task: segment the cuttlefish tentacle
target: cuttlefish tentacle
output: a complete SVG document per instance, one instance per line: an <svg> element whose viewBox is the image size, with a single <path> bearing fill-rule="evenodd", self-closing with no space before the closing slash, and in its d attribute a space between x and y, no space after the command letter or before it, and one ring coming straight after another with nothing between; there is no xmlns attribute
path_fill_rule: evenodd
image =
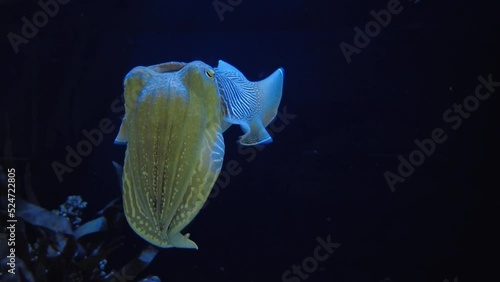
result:
<svg viewBox="0 0 500 282"><path fill-rule="evenodd" d="M220 60L218 66L215 70L218 90L221 97L221 102L224 108L225 115L222 124L222 128L224 132L231 124L239 124L245 134L240 137L239 142L243 145L253 145L271 142L271 137L265 128L276 116L282 94L284 74L284 69L280 68L264 80L256 82L250 82L246 78L239 70L224 61Z"/></svg>

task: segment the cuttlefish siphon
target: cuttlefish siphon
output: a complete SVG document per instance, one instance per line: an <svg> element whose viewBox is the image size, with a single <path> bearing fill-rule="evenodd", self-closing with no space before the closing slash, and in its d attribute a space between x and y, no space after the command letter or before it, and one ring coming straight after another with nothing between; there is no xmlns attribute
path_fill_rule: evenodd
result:
<svg viewBox="0 0 500 282"><path fill-rule="evenodd" d="M280 68L268 78L258 82L249 82L237 69L221 60L215 69L200 61L195 61L190 63L171 62L145 67L136 67L127 74L124 81L125 114L115 144L127 144L123 172L123 204L126 218L132 229L145 240L159 247L198 248L196 244L181 232L194 218L202 208L221 170L225 148L222 133L232 124L239 124L245 133L239 142L247 146L271 141L265 127L276 115L282 92L284 71Z"/></svg>

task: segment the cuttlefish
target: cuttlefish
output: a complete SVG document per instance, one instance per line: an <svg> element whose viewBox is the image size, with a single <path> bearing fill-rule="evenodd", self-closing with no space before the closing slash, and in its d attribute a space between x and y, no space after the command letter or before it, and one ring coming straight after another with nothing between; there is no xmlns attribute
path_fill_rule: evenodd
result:
<svg viewBox="0 0 500 282"><path fill-rule="evenodd" d="M132 229L145 240L159 247L199 248L189 237L189 233L184 235L180 232L190 223L202 208L221 170L225 147L222 133L232 124L239 124L245 134L239 140L242 145L252 145L269 142L271 138L265 128L276 115L282 93L284 70L280 68L267 78L258 82L249 82L241 72L227 63L220 61L217 68L213 68L199 60L189 63L171 62L145 67L136 67L127 74L124 80L125 113L115 144L127 144L123 172L123 204L126 218Z"/></svg>

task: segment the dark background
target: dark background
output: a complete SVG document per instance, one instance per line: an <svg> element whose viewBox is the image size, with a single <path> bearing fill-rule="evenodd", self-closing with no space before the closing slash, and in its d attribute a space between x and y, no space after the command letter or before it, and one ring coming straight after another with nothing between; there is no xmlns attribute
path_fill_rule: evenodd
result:
<svg viewBox="0 0 500 282"><path fill-rule="evenodd" d="M121 114L111 111L111 103L122 96L122 78L132 67L171 61L202 61L215 67L220 58L236 66L251 80L260 80L279 67L285 68L284 90L280 108L297 115L282 131L274 133L274 142L256 153L253 161L247 161L248 155L238 153L237 139L241 132L237 126L225 133L226 161L235 160L243 167L186 229L201 249L197 251L172 249L162 251L143 275L157 274L165 281L281 281L282 273L312 255L318 237L325 239L329 236L341 245L306 281L398 282L427 281L490 281L498 280L499 151L498 106L500 89L495 92L455 131L441 117L446 110L475 92L479 75L493 74L493 80L500 81L497 10L488 4L470 1L402 1L403 10L348 64L339 47L342 40L353 45L354 25L363 28L372 18L369 11L385 9L388 1L244 1L220 20L211 1L70 1L15 54L6 36L10 32L20 34L23 15L29 18L40 9L35 1L0 1L1 45L0 139L2 163L14 164L21 171L29 163L33 188L43 206L54 209L70 195L80 194L89 204L85 216L89 219L120 192L112 161L122 162L125 148L112 144L118 130L104 136L104 141L59 183L50 165L55 161L64 163L67 145L74 148L84 137L80 131L97 128L100 120L109 117L118 128ZM412 140L430 138L433 128L444 128L448 138L404 183L397 183L393 194L382 175L386 170L397 172L398 155L407 156L416 147ZM109 261L109 267L118 267L139 253L142 240L127 227L127 246L120 249Z"/></svg>

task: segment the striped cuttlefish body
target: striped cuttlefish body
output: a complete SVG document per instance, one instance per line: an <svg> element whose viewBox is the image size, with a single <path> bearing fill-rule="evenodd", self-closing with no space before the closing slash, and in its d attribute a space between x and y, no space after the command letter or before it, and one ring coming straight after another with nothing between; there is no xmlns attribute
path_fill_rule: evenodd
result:
<svg viewBox="0 0 500 282"><path fill-rule="evenodd" d="M172 62L146 67L136 67L127 74L124 81L125 114L115 144L127 144L123 172L123 206L128 223L137 234L150 243L160 247L197 248L196 244L181 232L194 218L202 208L221 170L224 154L224 140L222 134L231 124L239 124L245 134L239 139L242 145L252 145L269 142L271 138L265 128L276 115L282 92L284 71L281 67L265 80L257 82L250 82L234 67L220 60L215 69L200 61L188 63Z"/></svg>

